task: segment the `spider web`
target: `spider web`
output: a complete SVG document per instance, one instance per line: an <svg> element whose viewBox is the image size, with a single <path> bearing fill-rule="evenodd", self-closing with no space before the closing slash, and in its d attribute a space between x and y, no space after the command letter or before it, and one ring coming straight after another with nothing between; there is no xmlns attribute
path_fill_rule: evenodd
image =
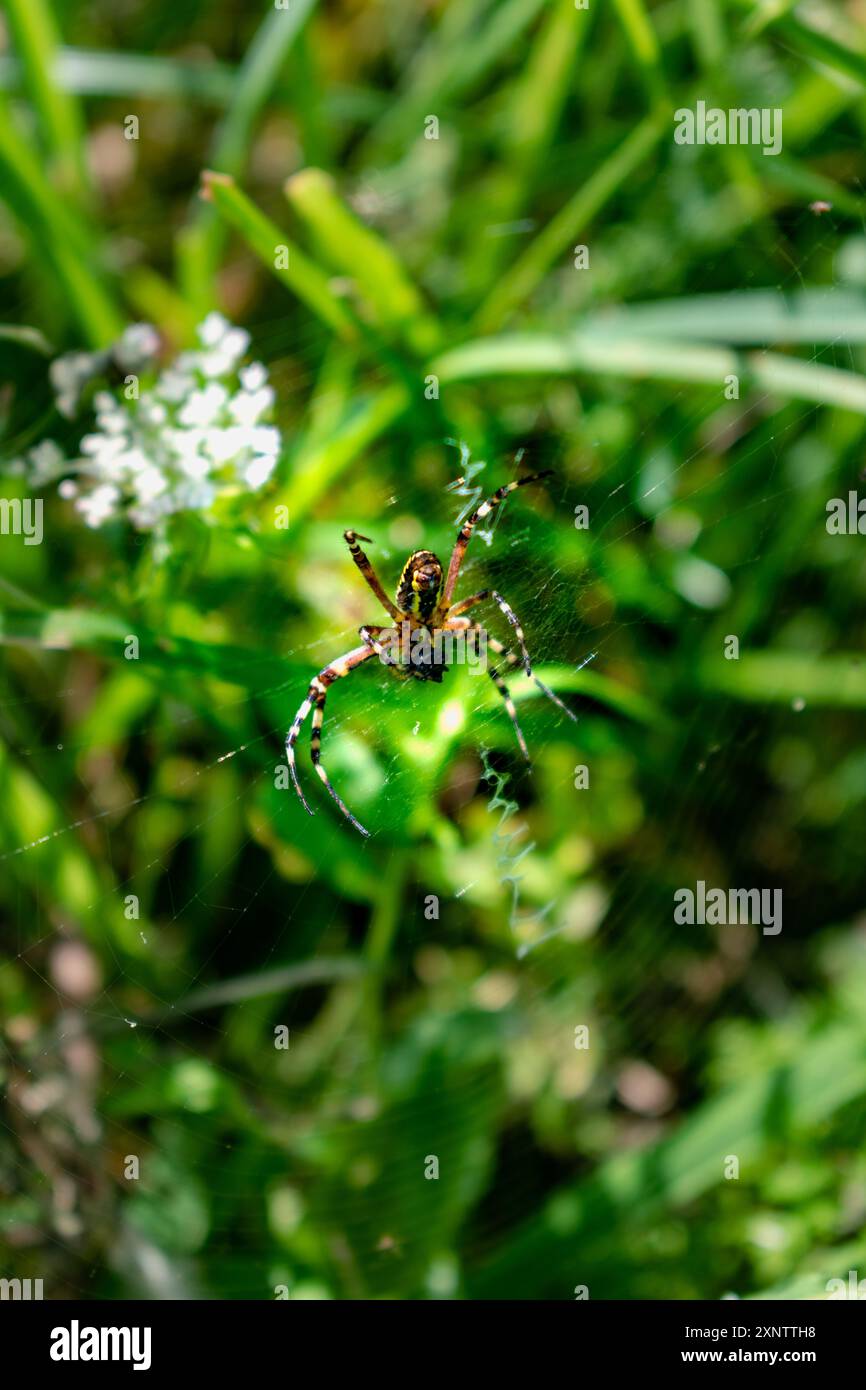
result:
<svg viewBox="0 0 866 1390"><path fill-rule="evenodd" d="M89 1253L74 1222L87 1207L63 1208L64 1191L81 1188L81 1154L100 1165L96 1186L116 1187L118 1164L89 1126L109 1114L113 1144L132 1154L170 1144L184 1154L190 1137L207 1153L194 1106L211 1102L194 1090L202 1057L223 1088L268 1121L285 1103L285 1082L276 1074L256 1075L226 1047L225 988L233 980L241 1000L249 975L248 935L257 935L257 974L273 970L275 986L242 1006L265 1036L275 1022L302 1036L326 1005L319 991L342 977L325 972L306 989L287 986L304 961L349 958L371 928L357 901L315 874L304 880L304 842L283 844L249 828L273 786L286 730L307 686L296 678L208 689L212 720L172 695L168 733L154 703L95 776L94 749L76 746L77 717L107 677L105 665L48 653L40 658L43 679L66 713L62 730L44 700L33 710L12 672L3 711L12 760L42 781L58 756L66 773L65 821L40 834L11 836L0 855L14 930L13 960L54 1008L35 1035L5 1044L26 1096L28 1124L61 1112L73 1141L60 1140L49 1162L55 1218L41 1238L57 1251L61 1282L77 1298L106 1286L102 1249ZM601 758L617 729L632 759L639 739L659 736L629 725L597 701L572 696L581 721L575 726L539 698L519 707L542 790L529 792L504 709L463 680L459 758L468 784L448 813L473 853L443 854L435 883L425 879L425 855L375 824L376 810L391 801L411 809L413 771L397 745L377 735L387 708L388 730L435 745L444 706L422 682L398 685L373 662L329 691L323 757L339 793L373 831L370 847L358 846L383 887L409 877L415 907L395 928L395 981L409 993L443 967L431 934L485 956L486 1008L512 986L524 994L525 1029L581 1024L593 1004L574 983L575 967L588 952L605 953L620 991L603 1005L609 1041L659 1069L657 995L646 980L679 938L669 911L660 914L652 956L628 929L648 890L640 862L617 840L610 859L577 867L551 898L543 885L545 834L538 806L575 802L574 767L587 761L585 730ZM591 563L575 578L573 562L547 539L589 494L593 556L606 551L613 574L626 542L689 507L700 508L704 535L736 525L711 477L691 482L686 498L676 488L728 417L716 401L695 407L693 389L670 386L665 395L672 428L663 460L651 451L655 421L647 418L637 431L637 457L619 460L609 485L592 471L584 481L550 425L534 440L511 429L508 450L486 456L468 482L488 495L514 473L514 455L521 449L520 471L554 467L556 479L508 497L488 542L476 533L460 577L459 596L495 583L521 618L536 667L563 666L617 679L635 632L648 621L638 605L606 605ZM311 555L291 625L286 622L287 595L276 573L268 595L261 587L247 629L233 625L232 640L315 672L356 642L359 622L381 620L340 538L345 525L378 537L369 554L388 591L427 529L418 516L431 492L437 500L436 534L454 531L470 505L454 480L465 473L442 435L429 440L438 461L435 490L371 461L370 472L334 492L305 531L327 536ZM75 970L87 972L88 930L42 886L67 842L115 867L116 880L87 901L95 924L130 893L151 902L136 963L111 932L102 931L103 980L75 995L57 984L59 946L78 942ZM253 1217L263 1173L226 1123L215 1128L205 1175L211 1230L204 1267L231 1264L236 1230L219 1219L239 1187L250 1193L246 1242L260 1268L219 1273L225 1297L293 1279L292 1264ZM717 702L707 697L680 719L679 747L690 750L689 775L680 759L655 772L666 814L653 816L656 859L676 863L698 803L706 820L726 814L728 777L708 778L707 765L718 765L721 720ZM760 568L780 511L797 493L787 461L819 416L819 408L796 403L778 411L778 428L733 443L725 459L765 521L727 579L736 590ZM507 1134L505 1174L491 1168L495 1207L486 1200L461 1252L485 1254L540 1198L518 1161L535 1143L519 1125ZM117 1245L124 1280L167 1296L193 1297L202 1290L192 1248L168 1253L118 1216ZM187 1102L149 1128L136 1107L126 1121L123 1096L146 1094L155 1052L144 1043L157 1043L188 1082ZM781 289L816 281L848 232L831 212L819 221L804 209L810 254L780 281ZM310 826L325 860L354 835L316 783L302 746L299 769L317 816ZM677 1001L680 1029L695 1034L725 1015L725 995L694 993ZM599 410L640 412L639 386L586 387ZM301 1192L318 1180L318 1166L295 1140L280 1174ZM256 350L266 362L286 346L286 322L277 316L254 325ZM359 1071L348 1067L335 1126L365 1117ZM351 1015L335 1051L361 1056L370 1043L361 1009ZM258 728L232 744L216 731L253 706ZM699 636L712 609L686 601L676 621ZM25 1189L43 1150L31 1143L12 1178ZM211 850L189 893L189 856L203 837ZM87 1048L95 1045L105 1074L99 1090L89 1078ZM440 900L439 926L424 919L418 904L429 893ZM381 1238L410 1253L413 1233L382 1228ZM349 1220L355 1194L329 1211L335 1227ZM473 864L500 889L492 902L472 877ZM774 403L758 390L748 409L773 416ZM219 856L218 826L234 826L228 857ZM798 236L794 226L770 248L786 255ZM199 949L191 968L180 942L187 930ZM313 383L297 370L293 388L303 397ZM173 763L166 789L158 786L161 759ZM825 355L859 365L845 345ZM87 588L72 574L69 603ZM305 617L319 617L315 635L304 636ZM489 624L504 641L509 635L494 614ZM93 809L99 785L111 804ZM651 1129L657 1120L645 1114L633 1127ZM529 819L541 827L514 836ZM557 1179L573 1165L555 1162Z"/></svg>

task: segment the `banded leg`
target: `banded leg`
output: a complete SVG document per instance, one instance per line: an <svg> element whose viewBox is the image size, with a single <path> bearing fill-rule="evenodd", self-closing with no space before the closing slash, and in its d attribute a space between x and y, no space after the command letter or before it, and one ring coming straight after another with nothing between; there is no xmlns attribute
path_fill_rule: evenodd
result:
<svg viewBox="0 0 866 1390"><path fill-rule="evenodd" d="M328 687L338 679L347 675L355 668L375 655L374 648L365 643L363 647L356 648L323 669L311 682L307 695L296 715L286 739L287 760L294 788L308 814L314 814L301 789L296 770L295 745L302 726L310 711L314 706L311 740L311 757L317 773L331 796L349 821L366 837L369 833L352 814L334 789L320 760L321 731Z"/></svg>
<svg viewBox="0 0 866 1390"><path fill-rule="evenodd" d="M361 540L371 543L371 538L360 536L352 529L344 531L344 538L348 543L353 560L367 583L391 618L398 622L401 616L398 609L388 597L370 561L361 547L357 542Z"/></svg>
<svg viewBox="0 0 866 1390"><path fill-rule="evenodd" d="M514 611L498 591L494 590L484 590L478 594L457 603L449 612L449 617L460 616L472 607L489 599L495 602L513 629L520 647L524 668L528 676L532 676L531 664L522 627Z"/></svg>
<svg viewBox="0 0 866 1390"><path fill-rule="evenodd" d="M457 617L479 603L491 598L496 603L514 631L521 651L523 666L527 676L531 678L547 697L568 715L573 721L577 722L577 715L543 682L533 672L530 657L526 645L523 630L517 616L502 595L495 590L485 590L456 604L449 612L449 619ZM493 641L488 635L488 642L493 646Z"/></svg>
<svg viewBox="0 0 866 1390"><path fill-rule="evenodd" d="M446 611L450 603L463 558L473 531L477 523L496 509L507 495L518 488L552 475L550 469L540 473L520 478L502 486L465 521L459 533L451 556L444 589L439 607L439 615Z"/></svg>
<svg viewBox="0 0 866 1390"><path fill-rule="evenodd" d="M366 625L359 628L359 634L364 642L368 644L379 657L383 664L396 669L399 677L403 679L409 679L409 672L405 670L401 662L395 660L377 639L385 629L381 626Z"/></svg>
<svg viewBox="0 0 866 1390"><path fill-rule="evenodd" d="M487 672L499 691L514 728L517 740L526 762L530 765L530 756L523 733L518 720L515 706L509 691L502 677L494 666L488 666ZM515 663L518 659L510 653L506 653L506 658L511 657ZM503 650L500 644L496 644Z"/></svg>
<svg viewBox="0 0 866 1390"><path fill-rule="evenodd" d="M484 633L486 644L499 656L503 656L505 663L510 669L521 663L521 658L511 651L507 650L503 643L493 637L478 623L470 624L466 618L458 617L453 623L449 621L446 627ZM527 761L530 761L526 743L521 730L512 698L497 668L488 668L488 673L494 681L503 698L508 713L512 721L520 747ZM543 692L551 696L558 705L562 704L551 690L536 677L532 678ZM576 721L578 717L570 710L564 706L568 714Z"/></svg>
<svg viewBox="0 0 866 1390"><path fill-rule="evenodd" d="M495 639L479 623L471 623L469 619L459 616L456 620L450 621L445 625L446 629L459 630L466 632L470 631L483 634L486 642L497 655L504 655L505 662L509 667L520 663L520 658L508 651L502 643ZM518 720L516 710L509 691L496 667L487 667L487 673L492 679L504 701L505 707L511 719L519 745L527 762L530 763L528 748Z"/></svg>

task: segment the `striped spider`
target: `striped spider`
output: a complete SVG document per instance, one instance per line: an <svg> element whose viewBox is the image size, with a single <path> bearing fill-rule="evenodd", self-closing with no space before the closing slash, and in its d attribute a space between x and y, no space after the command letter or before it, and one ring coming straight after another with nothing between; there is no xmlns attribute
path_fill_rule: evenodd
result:
<svg viewBox="0 0 866 1390"><path fill-rule="evenodd" d="M526 673L547 696L574 720L577 716L534 674L521 625L511 607L497 590L488 589L452 604L452 595L469 541L476 524L495 510L510 492L551 475L550 470L515 480L501 487L464 522L459 531L444 579L442 563L430 550L415 551L405 563L393 603L388 597L366 554L357 541L371 541L352 530L344 532L353 560L398 630L424 633L432 639L444 633L478 636L510 667L521 662ZM296 769L295 745L304 721L312 708L311 758L317 774L348 821L364 836L370 835L335 792L320 758L321 733L328 687L376 655L400 677L440 682L448 663L439 656L436 644L432 657L408 665L391 657L386 647L394 630L366 624L358 630L362 643L322 669L312 681L286 738L287 761L295 790L308 814L313 814L300 787ZM520 657L488 634L482 625L464 616L469 610L488 599L496 604L512 628L520 651ZM529 763L529 753L510 694L498 670L492 666L486 670L502 697L523 755Z"/></svg>

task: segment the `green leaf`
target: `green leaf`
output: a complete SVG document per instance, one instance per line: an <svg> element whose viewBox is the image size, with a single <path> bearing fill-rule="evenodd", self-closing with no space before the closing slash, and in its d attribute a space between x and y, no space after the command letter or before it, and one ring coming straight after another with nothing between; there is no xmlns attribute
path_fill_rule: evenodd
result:
<svg viewBox="0 0 866 1390"><path fill-rule="evenodd" d="M371 1119L328 1127L329 1172L311 1190L311 1213L319 1228L339 1230L349 1248L357 1282L354 1291L357 1296L423 1295L436 1255L451 1250L461 1220L483 1191L493 1157L493 1132L502 1104L500 1023L489 1015L468 1012L453 1016L428 1017L404 1032L376 1068L383 1105ZM384 1241L394 1251L383 1258Z"/></svg>
<svg viewBox="0 0 866 1390"><path fill-rule="evenodd" d="M866 413L866 377L791 357L754 352L740 354L726 349L643 338L600 337L587 329L570 335L516 334L468 342L437 359L431 366L442 382L463 381L518 375L572 375L580 372L630 377L707 383L721 388L727 376L735 375L768 392Z"/></svg>
<svg viewBox="0 0 866 1390"><path fill-rule="evenodd" d="M768 1148L788 1142L795 1133L813 1132L831 1115L866 1090L866 1037L861 1026L840 1025L814 1037L788 1065L773 1069L703 1104L666 1139L641 1151L621 1154L602 1165L598 1173L582 1182L564 1187L504 1242L495 1255L468 1277L470 1298L510 1297L519 1283L522 1298L570 1297L574 1282L586 1283L595 1271L605 1268L608 1281L616 1262L624 1260L628 1232L638 1213L642 1222L658 1213L681 1209L723 1183L725 1156L734 1153L746 1171ZM579 1252L579 1269L575 1271L575 1251Z"/></svg>
<svg viewBox="0 0 866 1390"><path fill-rule="evenodd" d="M804 701L806 707L863 709L866 705L866 661L860 654L812 656L796 652L743 652L737 661L720 660L704 661L700 673L702 686L748 702L790 704L794 701Z"/></svg>
<svg viewBox="0 0 866 1390"><path fill-rule="evenodd" d="M668 341L686 338L707 343L753 344L788 343L813 344L866 343L866 294L852 289L839 290L815 288L783 294L773 290L734 291L717 295L698 295L631 305L589 318L580 333L594 333L606 339L620 337L650 337Z"/></svg>
<svg viewBox="0 0 866 1390"><path fill-rule="evenodd" d="M90 650L112 661L124 660L124 648L129 635L134 634L139 641L136 669L180 669L213 676L232 684L254 689L291 680L296 669L273 654L222 644L212 644L150 631L137 622L83 609L52 609L44 612L0 612L0 642L36 646L46 650Z"/></svg>

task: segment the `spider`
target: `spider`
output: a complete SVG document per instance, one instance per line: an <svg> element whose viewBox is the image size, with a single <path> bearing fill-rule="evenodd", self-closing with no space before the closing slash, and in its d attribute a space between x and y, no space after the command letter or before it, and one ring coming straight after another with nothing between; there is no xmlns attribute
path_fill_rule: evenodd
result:
<svg viewBox="0 0 866 1390"><path fill-rule="evenodd" d="M466 520L458 533L446 575L437 556L429 550L416 551L405 563L393 602L389 599L369 559L358 542L373 542L351 529L343 532L353 559L370 588L397 627L407 623L412 633L422 629L432 638L443 632L480 635L509 668L520 663L539 688L574 721L578 717L533 672L522 628L514 611L498 591L490 588L452 604L452 596L472 532L478 522L493 512L512 491L552 475L549 470L505 483ZM364 836L370 835L334 789L320 758L321 733L328 687L376 655L400 677L439 682L448 663L437 656L408 666L393 659L380 639L387 629L367 624L358 630L363 642L322 669L312 681L286 738L287 761L295 790L308 814L313 814L300 786L295 765L295 745L302 726L312 708L311 758L317 774L347 820ZM513 629L520 657L488 634L482 625L464 616L469 610L488 599L496 604ZM486 670L501 695L525 760L529 763L529 753L510 694L498 670L492 666Z"/></svg>

